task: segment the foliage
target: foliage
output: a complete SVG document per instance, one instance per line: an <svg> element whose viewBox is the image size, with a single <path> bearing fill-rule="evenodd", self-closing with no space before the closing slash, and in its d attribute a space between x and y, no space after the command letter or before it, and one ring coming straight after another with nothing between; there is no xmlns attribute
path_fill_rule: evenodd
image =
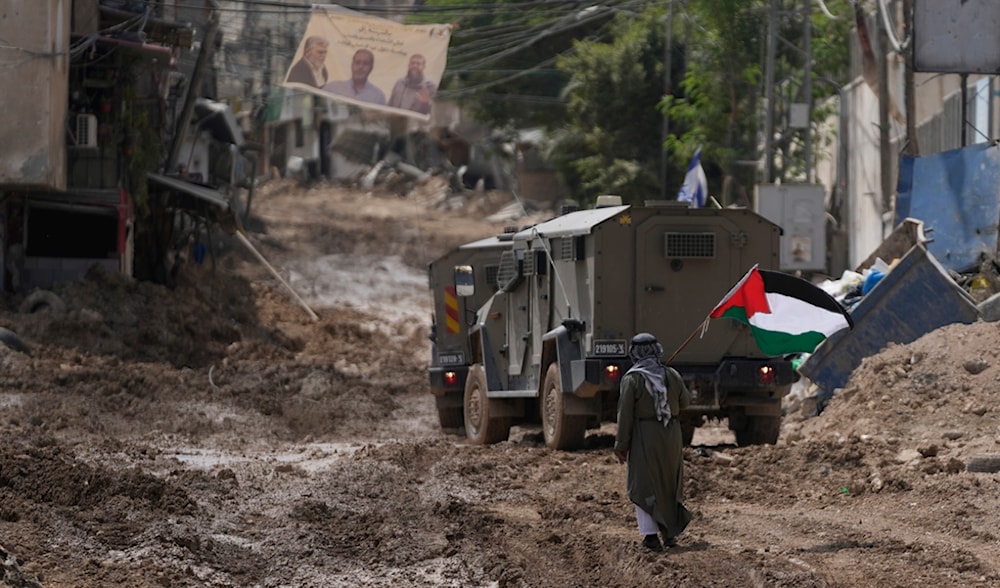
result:
<svg viewBox="0 0 1000 588"><path fill-rule="evenodd" d="M598 37L606 23L612 19L613 12L607 9L591 10L574 3L531 3L503 0L486 5L480 10L470 11L468 3L457 0L429 0L424 11L414 22L451 22L454 26L446 71L439 96L457 101L475 118L499 128L537 127L563 116L566 107L560 94L569 81L567 75L554 67L557 56L570 51L577 40Z"/></svg>
<svg viewBox="0 0 1000 588"><path fill-rule="evenodd" d="M662 116L657 107L663 96L663 36L654 24L662 18L662 9L648 9L639 19L618 17L613 28L614 40L608 43L580 42L573 53L558 60L558 67L568 73L573 81L566 91L567 105L564 120L550 121L549 127L559 139L555 147L557 167L573 194L582 201L591 200L601 193L620 194L626 202L658 198Z"/></svg>
<svg viewBox="0 0 1000 588"><path fill-rule="evenodd" d="M758 178L757 166L763 161L766 80L764 58L767 50L770 2L759 0L699 0L689 3L685 16L686 38L690 39L688 65L680 92L670 103L670 119L677 122L684 131L673 134L668 141L670 151L681 160L687 159L698 145L704 145L703 160L713 161L719 166L721 178L710 176L710 191L724 203L746 202L757 181L803 181L805 173L805 130L785 129L783 115L793 102L807 102L804 92L805 51L804 24L800 16L785 14L778 19L779 33L774 65L775 131L773 141L778 169L772 177ZM832 20L819 11L812 13L810 39L813 109L811 136L814 146L829 141L820 133L825 127L820 124L830 116L833 108L824 101L846 82L849 51L850 9L844 4L841 18Z"/></svg>
<svg viewBox="0 0 1000 588"><path fill-rule="evenodd" d="M144 111L130 109L125 118L130 129L126 135L124 152L126 157L128 189L134 198L137 213L144 217L149 215L149 197L147 173L157 171L162 162L164 149L163 139L150 124L148 114Z"/></svg>
<svg viewBox="0 0 1000 588"><path fill-rule="evenodd" d="M783 121L791 103L805 102L805 28L799 2L780 0L779 41L774 63L775 95L774 176L760 177L766 102L765 62L771 0L679 0L636 8L628 2L597 5L572 14L552 11L552 4L499 2L479 12L458 12L459 0L432 0L427 6L452 7L458 27L449 56L448 81L441 95L455 97L479 119L496 127L542 126L550 132L549 154L573 196L583 202L603 193L619 193L627 202L678 192L691 154L700 146L711 193L724 203L747 203L757 181L802 181L807 164L804 147L805 131L787 128ZM813 117L810 139L815 147L829 141L824 122L837 106L824 101L847 81L849 31L852 25L849 2L830 0L826 5L840 9L841 17L833 20L818 10L813 12L811 37ZM672 9L671 73L665 77L663 69L668 7ZM499 49L497 44L507 34L524 41L514 49ZM582 27L569 27L569 17L600 15ZM664 144L668 155L665 187L659 179ZM662 143L664 125L670 133ZM672 92L664 97L665 81Z"/></svg>
<svg viewBox="0 0 1000 588"><path fill-rule="evenodd" d="M671 135L668 139L668 149L676 166L685 164L698 146L702 146L702 162L716 162L722 174L709 174L709 191L726 205L750 191L755 180L755 170L751 167L740 168L738 162L756 160L757 131L760 121L758 100L760 96L763 48L766 43L767 13L760 8L767 3L760 0L701 0L690 4L678 20L680 32L688 41L688 62L679 91L668 101Z"/></svg>

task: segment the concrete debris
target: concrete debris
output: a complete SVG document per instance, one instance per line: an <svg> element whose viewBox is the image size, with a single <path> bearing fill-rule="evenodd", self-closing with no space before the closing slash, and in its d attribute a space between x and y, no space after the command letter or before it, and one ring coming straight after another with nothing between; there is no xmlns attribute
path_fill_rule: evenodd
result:
<svg viewBox="0 0 1000 588"><path fill-rule="evenodd" d="M16 588L41 588L40 584L26 578L21 571L18 563L16 557L1 545L0 546L0 577L0 582L5 586Z"/></svg>

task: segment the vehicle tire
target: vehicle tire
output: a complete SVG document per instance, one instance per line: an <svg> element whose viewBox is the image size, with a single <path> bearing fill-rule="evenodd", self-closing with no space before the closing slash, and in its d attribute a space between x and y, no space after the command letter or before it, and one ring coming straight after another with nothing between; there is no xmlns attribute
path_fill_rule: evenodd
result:
<svg viewBox="0 0 1000 588"><path fill-rule="evenodd" d="M66 313L66 305L59 296L52 292L47 290L35 290L26 297L19 307L19 311L24 314L31 314L42 311L46 311L55 316L60 316Z"/></svg>
<svg viewBox="0 0 1000 588"><path fill-rule="evenodd" d="M465 390L463 406L464 422L467 437L472 444L479 445L487 445L507 440L511 424L509 418L496 416L500 411L502 401L488 398L486 376L484 368L481 364L473 364L469 369Z"/></svg>
<svg viewBox="0 0 1000 588"><path fill-rule="evenodd" d="M742 420L741 426L733 429L738 447L744 447L753 445L776 444L780 433L781 415L776 416L745 416Z"/></svg>
<svg viewBox="0 0 1000 588"><path fill-rule="evenodd" d="M1000 455L996 454L982 454L970 457L966 464L966 471L970 472L985 473L993 473L1000 472Z"/></svg>
<svg viewBox="0 0 1000 588"><path fill-rule="evenodd" d="M562 389L558 365L552 362L547 369L540 404L544 439L547 447L562 450L579 448L583 445L586 429L587 417L583 415L566 415L565 410L565 395Z"/></svg>
<svg viewBox="0 0 1000 588"><path fill-rule="evenodd" d="M0 341L5 346L11 349L25 354L30 356L31 354L29 347L12 331L6 328L0 327Z"/></svg>

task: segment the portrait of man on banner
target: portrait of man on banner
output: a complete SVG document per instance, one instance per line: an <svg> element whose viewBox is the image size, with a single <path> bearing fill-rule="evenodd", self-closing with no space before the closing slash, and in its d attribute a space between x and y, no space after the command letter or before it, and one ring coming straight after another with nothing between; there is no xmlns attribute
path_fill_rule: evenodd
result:
<svg viewBox="0 0 1000 588"><path fill-rule="evenodd" d="M333 5L313 5L312 13L283 85L364 108L428 121L446 65L452 26L445 24L405 25Z"/></svg>
<svg viewBox="0 0 1000 588"><path fill-rule="evenodd" d="M328 78L328 72L325 64L330 42L321 36L314 35L304 38L302 57L293 63L286 77L286 82L300 83L320 87L326 83Z"/></svg>
<svg viewBox="0 0 1000 588"><path fill-rule="evenodd" d="M368 80L375 64L374 55L369 49L359 49L354 54L351 61L351 75L348 79L329 82L321 88L325 92L350 97L363 102L380 105L387 104L384 92Z"/></svg>
<svg viewBox="0 0 1000 588"><path fill-rule="evenodd" d="M424 114L429 114L431 101L436 93L437 85L425 78L424 73L426 65L426 58L419 54L415 54L410 57L406 75L395 83L389 101L390 106L404 109Z"/></svg>

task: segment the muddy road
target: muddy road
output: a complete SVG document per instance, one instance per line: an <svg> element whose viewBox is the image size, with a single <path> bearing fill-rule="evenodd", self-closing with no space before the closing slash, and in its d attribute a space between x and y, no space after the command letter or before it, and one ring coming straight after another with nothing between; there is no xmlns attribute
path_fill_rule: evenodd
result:
<svg viewBox="0 0 1000 588"><path fill-rule="evenodd" d="M821 417L807 418L790 406L778 445L737 449L725 427L701 429L685 452L686 502L695 517L677 547L659 555L642 550L624 487L625 472L611 454L614 424L589 432L583 451L548 451L538 430L514 428L509 442L478 448L440 430L426 382L430 304L425 265L453 245L499 232L512 221L489 216L509 203L507 195L475 195L445 202L435 183L398 195L278 181L267 185L256 195L247 237L320 318L316 322L246 248L221 233L211 235L213 257L186 266L174 291L96 271L81 283L55 289L66 311L21 312L22 295L0 299L0 326L15 332L31 354L0 346L0 560L6 587L172 586L255 587L404 586L558 587L657 586L719 587L1000 586L999 475L965 469L1000 452L1000 416L995 398L1000 378L1000 332L995 324L954 325L867 359Z"/></svg>

